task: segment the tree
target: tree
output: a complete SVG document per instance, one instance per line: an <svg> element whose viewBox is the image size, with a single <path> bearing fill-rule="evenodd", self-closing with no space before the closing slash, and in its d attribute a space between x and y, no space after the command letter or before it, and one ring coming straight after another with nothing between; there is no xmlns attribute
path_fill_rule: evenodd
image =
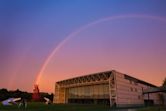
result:
<svg viewBox="0 0 166 111"><path fill-rule="evenodd" d="M165 101L165 98L163 93L160 93L159 96L160 102L161 100L161 105L164 105ZM166 77L163 81L161 88L166 88Z"/></svg>
<svg viewBox="0 0 166 111"><path fill-rule="evenodd" d="M0 89L0 101L2 101L8 98L9 96L8 90L3 88L4 89Z"/></svg>
<svg viewBox="0 0 166 111"><path fill-rule="evenodd" d="M166 87L166 78L163 80L162 87Z"/></svg>

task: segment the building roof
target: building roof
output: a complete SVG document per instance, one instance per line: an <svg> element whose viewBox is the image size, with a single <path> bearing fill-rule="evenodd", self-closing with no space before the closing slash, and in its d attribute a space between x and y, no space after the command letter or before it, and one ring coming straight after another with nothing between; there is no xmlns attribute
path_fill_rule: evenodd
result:
<svg viewBox="0 0 166 111"><path fill-rule="evenodd" d="M64 80L56 82L58 84L62 84L67 85L81 83L91 82L98 81L108 80L110 76L113 72L118 72L115 70L110 70L108 71L100 72L89 74L82 76L80 76ZM149 86L154 87L158 87L152 84L139 79L133 77L128 75L129 74L124 74L125 79L131 80L137 83L139 83Z"/></svg>
<svg viewBox="0 0 166 111"><path fill-rule="evenodd" d="M72 78L56 82L56 83L61 85L61 84L66 85L77 84L84 83L88 83L97 82L95 83L99 82L103 82L109 79L110 75L111 75L112 71L107 71L103 72L100 72L86 75Z"/></svg>
<svg viewBox="0 0 166 111"><path fill-rule="evenodd" d="M154 87L158 87L152 84L139 79L133 77L126 74L123 75L125 75L125 79L131 80L136 82L139 83L149 86Z"/></svg>

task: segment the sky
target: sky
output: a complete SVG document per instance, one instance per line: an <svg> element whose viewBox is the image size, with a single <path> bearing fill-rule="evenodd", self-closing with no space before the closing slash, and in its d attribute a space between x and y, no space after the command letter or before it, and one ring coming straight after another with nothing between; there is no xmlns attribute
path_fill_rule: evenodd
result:
<svg viewBox="0 0 166 111"><path fill-rule="evenodd" d="M155 85L160 86L166 74L166 43L166 0L111 0L34 0L14 0L16 1L8 0L1 0L0 3L0 88L6 88L10 90L14 90L18 89L30 92L33 92L33 85L37 83L39 86L40 91L47 92L54 92L55 82L60 80L102 71L115 70L149 82Z"/></svg>

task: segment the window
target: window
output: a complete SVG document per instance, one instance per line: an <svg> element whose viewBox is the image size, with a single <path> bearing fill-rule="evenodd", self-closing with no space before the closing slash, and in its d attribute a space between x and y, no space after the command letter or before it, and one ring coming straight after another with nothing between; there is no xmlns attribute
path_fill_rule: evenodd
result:
<svg viewBox="0 0 166 111"><path fill-rule="evenodd" d="M142 93L144 89L142 86Z"/></svg>
<svg viewBox="0 0 166 111"><path fill-rule="evenodd" d="M130 90L133 91L133 88L131 86Z"/></svg>
<svg viewBox="0 0 166 111"><path fill-rule="evenodd" d="M136 82L133 83L136 85L138 85L138 83Z"/></svg>
<svg viewBox="0 0 166 111"><path fill-rule="evenodd" d="M139 94L138 99L141 99L141 96Z"/></svg>

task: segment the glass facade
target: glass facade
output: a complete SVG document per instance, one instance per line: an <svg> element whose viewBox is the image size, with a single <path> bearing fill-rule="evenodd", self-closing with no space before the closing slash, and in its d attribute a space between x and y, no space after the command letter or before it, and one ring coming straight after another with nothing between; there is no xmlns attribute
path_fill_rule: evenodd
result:
<svg viewBox="0 0 166 111"><path fill-rule="evenodd" d="M100 84L98 85L94 85L84 86L74 87L66 89L68 93L68 99L108 99L109 97L109 85L107 84Z"/></svg>

